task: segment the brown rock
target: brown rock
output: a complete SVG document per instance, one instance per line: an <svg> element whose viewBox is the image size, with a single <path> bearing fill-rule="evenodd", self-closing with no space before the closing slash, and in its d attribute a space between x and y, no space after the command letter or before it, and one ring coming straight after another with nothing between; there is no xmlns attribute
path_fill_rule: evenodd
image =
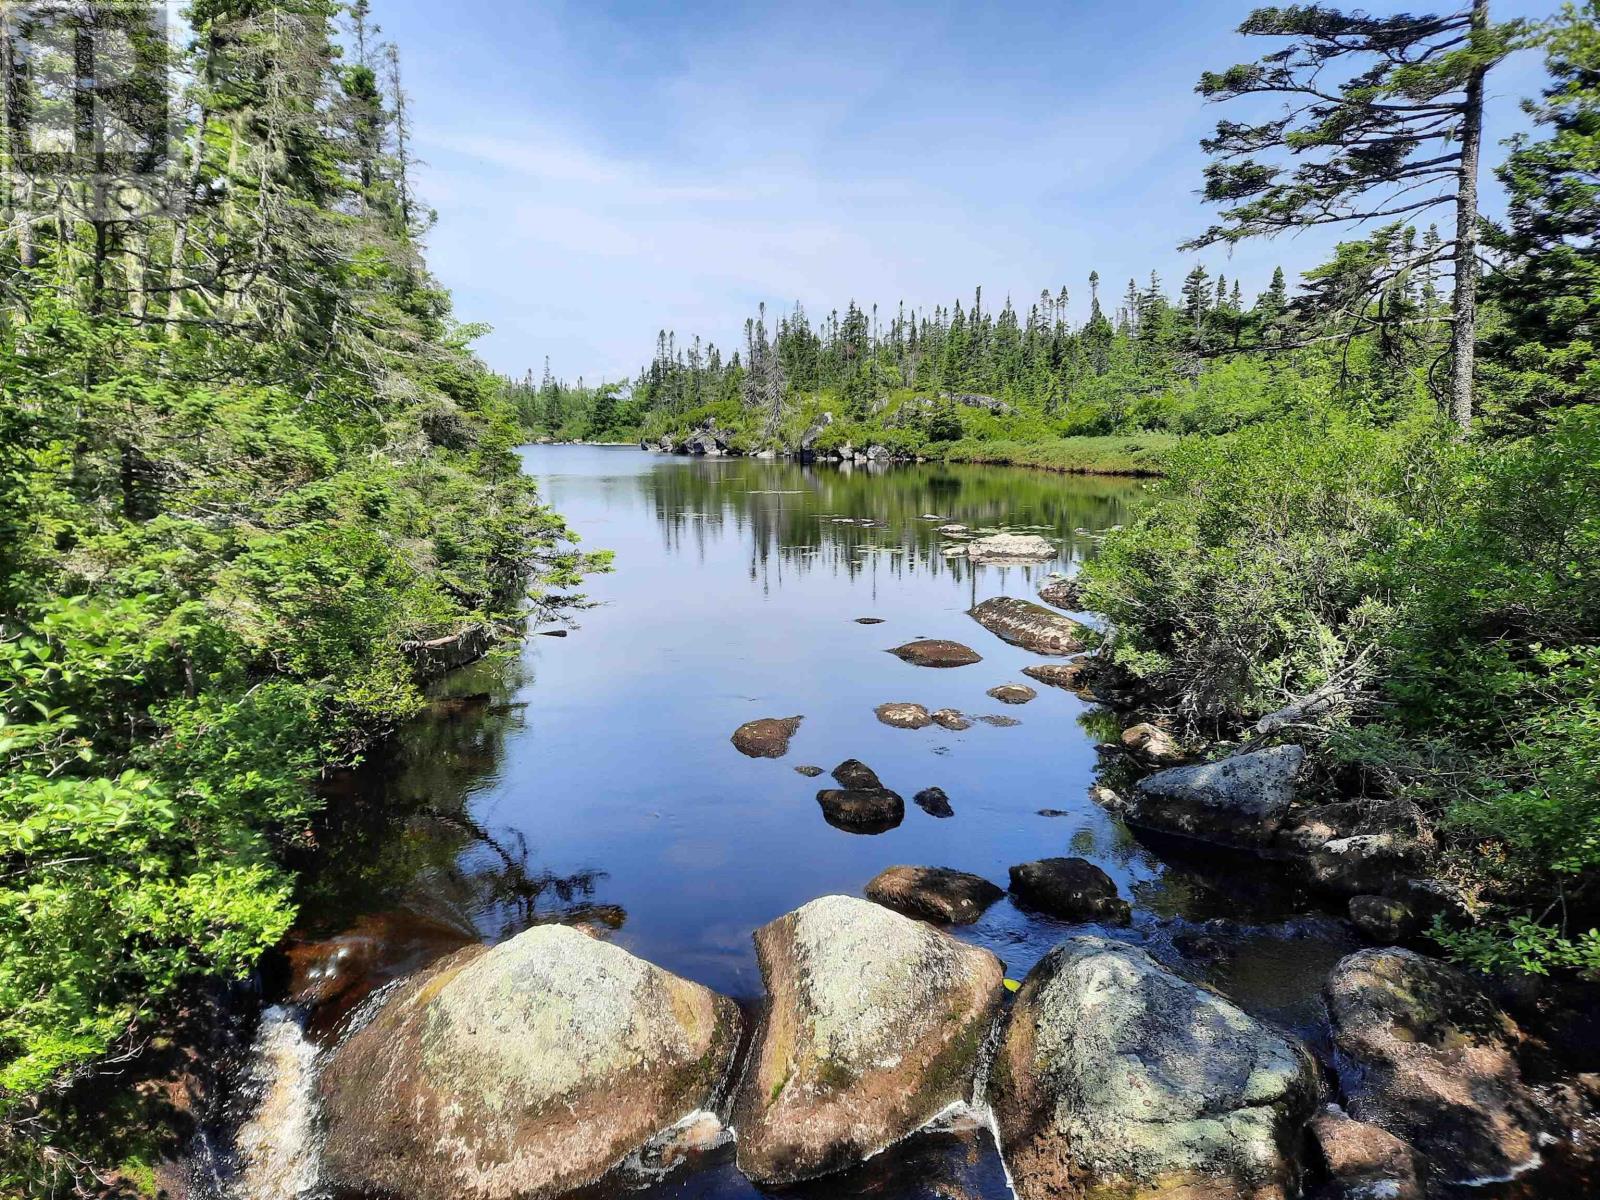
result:
<svg viewBox="0 0 1600 1200"><path fill-rule="evenodd" d="M932 724L932 719L927 709L923 705L906 702L890 702L877 706L874 712L880 722L895 728L915 730L925 728Z"/></svg>
<svg viewBox="0 0 1600 1200"><path fill-rule="evenodd" d="M1015 727L1021 724L1020 720L1009 716L996 714L978 716L977 720L992 727L1003 728Z"/></svg>
<svg viewBox="0 0 1600 1200"><path fill-rule="evenodd" d="M971 727L972 721L959 711L951 709L942 709L934 711L931 715L933 721L942 727L954 731L964 731Z"/></svg>
<svg viewBox="0 0 1600 1200"><path fill-rule="evenodd" d="M1051 655L1069 655L1083 651L1084 626L1039 604L1011 597L995 597L981 602L969 611L969 616L1003 640L1036 653Z"/></svg>
<svg viewBox="0 0 1600 1200"><path fill-rule="evenodd" d="M762 718L741 725L732 735L731 741L740 752L750 757L777 758L787 754L790 739L800 726L803 718L798 716L787 718Z"/></svg>
<svg viewBox="0 0 1600 1200"><path fill-rule="evenodd" d="M862 625L875 625L884 623L884 619L870 617L856 618L855 623Z"/></svg>
<svg viewBox="0 0 1600 1200"><path fill-rule="evenodd" d="M1040 598L1050 605L1069 611L1079 611L1082 607L1081 586L1077 579L1058 578L1048 582L1038 590Z"/></svg>
<svg viewBox="0 0 1600 1200"><path fill-rule="evenodd" d="M1033 689L1024 685L1016 684L1005 684L989 689L986 694L991 698L1007 704L1018 705L1027 703L1036 698L1038 693Z"/></svg>
<svg viewBox="0 0 1600 1200"><path fill-rule="evenodd" d="M1003 995L1003 967L991 953L963 944L935 928L858 899L828 895L755 931L757 952L769 1000L735 1106L738 1168L759 1184L773 1186L817 1177L855 1164L912 1133L939 1112L968 1094L980 1049Z"/></svg>
<svg viewBox="0 0 1600 1200"><path fill-rule="evenodd" d="M897 827L904 819L904 806L902 798L898 794L886 789L854 790L846 789L824 789L818 793L817 799L829 824L848 832L863 834L878 834Z"/></svg>
<svg viewBox="0 0 1600 1200"><path fill-rule="evenodd" d="M866 887L865 894L871 900L908 916L938 923L965 924L976 921L990 905L1004 895L1003 890L981 876L941 867L894 866L879 873Z"/></svg>
<svg viewBox="0 0 1600 1200"><path fill-rule="evenodd" d="M794 768L796 772L807 778L815 778L821 776L824 772L821 767L813 765L801 765Z"/></svg>
<svg viewBox="0 0 1600 1200"><path fill-rule="evenodd" d="M870 767L856 759L848 759L836 766L832 772L832 777L843 788L850 790L876 790L884 788L881 780Z"/></svg>
<svg viewBox="0 0 1600 1200"><path fill-rule="evenodd" d="M1169 765L1181 762L1184 756L1169 734L1164 730L1150 723L1140 723L1123 730L1120 739L1123 747L1148 763L1160 765Z"/></svg>
<svg viewBox="0 0 1600 1200"><path fill-rule="evenodd" d="M1394 944L1413 936L1419 931L1421 923L1409 905L1402 901L1382 896L1364 895L1350 898L1348 909L1351 921L1367 937L1382 944Z"/></svg>
<svg viewBox="0 0 1600 1200"><path fill-rule="evenodd" d="M1125 926L1130 920L1131 906L1118 895L1116 885L1102 869L1079 857L1053 857L1010 867L1010 890L1012 895L1029 907L1067 921L1093 921Z"/></svg>
<svg viewBox="0 0 1600 1200"><path fill-rule="evenodd" d="M1087 687L1086 680L1090 659L1079 658L1065 663L1040 664L1023 668L1021 673L1037 682L1075 692L1081 692Z"/></svg>
<svg viewBox="0 0 1600 1200"><path fill-rule="evenodd" d="M1310 1122L1312 1137L1332 1181L1332 1200L1421 1200L1423 1190L1418 1175L1416 1157L1410 1146L1378 1126L1354 1120L1338 1106L1330 1104L1324 1107Z"/></svg>
<svg viewBox="0 0 1600 1200"><path fill-rule="evenodd" d="M982 657L968 647L953 641L938 639L925 639L904 644L889 651L907 663L920 666L936 668L951 668L974 664L982 661Z"/></svg>

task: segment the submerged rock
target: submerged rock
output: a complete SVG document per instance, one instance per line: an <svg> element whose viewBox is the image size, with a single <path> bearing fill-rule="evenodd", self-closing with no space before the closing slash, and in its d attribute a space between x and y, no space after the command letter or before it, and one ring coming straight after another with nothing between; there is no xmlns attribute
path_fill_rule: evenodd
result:
<svg viewBox="0 0 1600 1200"><path fill-rule="evenodd" d="M331 1182L352 1190L385 1192L426 1200L556 1196L593 1181L655 1134L710 1103L729 1069L739 1037L740 1015L732 1001L568 927L539 925L492 949L474 947L458 952L434 970L402 983L371 1021L338 1047L319 1083L328 1123L324 1156Z"/></svg>
<svg viewBox="0 0 1600 1200"><path fill-rule="evenodd" d="M959 711L947 708L934 711L931 715L933 722L948 730L957 731L964 731L971 727L972 721Z"/></svg>
<svg viewBox="0 0 1600 1200"><path fill-rule="evenodd" d="M778 758L787 753L790 739L800 726L803 718L796 716L787 718L764 718L751 721L740 726L731 737L732 744L742 753L750 757Z"/></svg>
<svg viewBox="0 0 1600 1200"><path fill-rule="evenodd" d="M977 716L978 721L996 728L1009 728L1019 726L1022 722L1016 718L999 714Z"/></svg>
<svg viewBox="0 0 1600 1200"><path fill-rule="evenodd" d="M1341 1087L1349 1115L1404 1139L1425 1156L1428 1173L1448 1183L1502 1178L1534 1161L1541 1123L1537 1101L1523 1080L1515 1052L1523 1035L1514 1023L1456 969L1407 949L1364 949L1339 961L1325 987Z"/></svg>
<svg viewBox="0 0 1600 1200"><path fill-rule="evenodd" d="M1003 890L981 876L941 867L893 866L884 870L868 883L864 893L871 900L908 916L939 923L966 924L977 920L990 905L1004 895Z"/></svg>
<svg viewBox="0 0 1600 1200"><path fill-rule="evenodd" d="M965 645L952 641L940 639L923 639L904 644L889 651L907 663L920 666L936 668L951 668L974 664L982 661L982 657Z"/></svg>
<svg viewBox="0 0 1600 1200"><path fill-rule="evenodd" d="M1124 809L1124 818L1136 825L1235 846L1258 848L1270 845L1296 795L1296 783L1306 754L1301 746L1285 745L1233 756L1220 761L1159 771L1139 781Z"/></svg>
<svg viewBox="0 0 1600 1200"><path fill-rule="evenodd" d="M1051 655L1070 655L1082 651L1084 627L1072 620L1038 604L1012 597L1000 596L983 601L969 610L969 615L985 628L1005 641L1036 653Z"/></svg>
<svg viewBox="0 0 1600 1200"><path fill-rule="evenodd" d="M967 545L968 556L974 563L991 563L999 565L1033 563L1047 560L1056 557L1057 551L1055 544L1040 536L1031 534L1001 533L976 539Z"/></svg>
<svg viewBox="0 0 1600 1200"><path fill-rule="evenodd" d="M1175 765L1183 761L1184 755L1169 734L1158 726L1148 723L1140 723L1132 726L1123 731L1119 739L1123 747L1148 764L1163 766Z"/></svg>
<svg viewBox="0 0 1600 1200"><path fill-rule="evenodd" d="M992 1069L990 1092L1006 1162L1019 1200L1044 1200L1064 1196L1160 1195L1209 1198L1282 1196L1292 1190L1295 1172L1287 1153L1318 1097L1314 1065L1304 1049L1219 997L1167 971L1138 948L1096 936L1076 936L1056 947L1030 972L1019 991Z"/></svg>
<svg viewBox="0 0 1600 1200"><path fill-rule="evenodd" d="M1038 693L1033 689L1024 685L1016 684L1003 684L990 689L986 694L991 698L1007 704L1018 705L1027 703L1036 698Z"/></svg>
<svg viewBox="0 0 1600 1200"><path fill-rule="evenodd" d="M932 724L932 719L927 709L923 705L906 702L891 702L880 705L874 710L877 718L881 723L900 729L922 729Z"/></svg>
<svg viewBox="0 0 1600 1200"><path fill-rule="evenodd" d="M1331 1182L1331 1200L1421 1200L1423 1194L1414 1151L1406 1143L1375 1125L1354 1120L1337 1105L1328 1104L1310 1122L1313 1139Z"/></svg>
<svg viewBox="0 0 1600 1200"><path fill-rule="evenodd" d="M1100 868L1080 857L1052 857L1010 867L1010 892L1030 908L1067 921L1092 921L1125 926L1130 920L1131 906L1118 895L1115 882Z"/></svg>
<svg viewBox="0 0 1600 1200"><path fill-rule="evenodd" d="M991 953L961 943L935 928L859 899L827 895L755 931L756 950L769 999L735 1107L738 1167L758 1184L773 1185L814 1178L852 1165L919 1129L943 1109L968 1095L980 1048L1003 996L1003 967Z"/></svg>
<svg viewBox="0 0 1600 1200"><path fill-rule="evenodd" d="M883 788L881 780L873 770L858 759L847 759L834 768L831 774L834 780L843 788L853 790L874 790Z"/></svg>
<svg viewBox="0 0 1600 1200"><path fill-rule="evenodd" d="M801 765L794 768L796 772L807 778L815 778L821 776L824 772L820 766L809 765Z"/></svg>
<svg viewBox="0 0 1600 1200"><path fill-rule="evenodd" d="M938 818L949 818L955 816L946 792L938 787L930 787L916 793L913 800L926 814Z"/></svg>
<svg viewBox="0 0 1600 1200"><path fill-rule="evenodd" d="M862 625L875 625L884 623L884 619L871 617L855 618L855 623Z"/></svg>
<svg viewBox="0 0 1600 1200"><path fill-rule="evenodd" d="M904 802L898 794L886 789L825 789L817 794L817 799L829 824L851 833L874 834L885 832L898 826L904 819Z"/></svg>
<svg viewBox="0 0 1600 1200"><path fill-rule="evenodd" d="M1080 611L1082 607L1081 584L1077 579L1057 578L1048 582L1039 589L1039 597L1050 605L1069 611Z"/></svg>

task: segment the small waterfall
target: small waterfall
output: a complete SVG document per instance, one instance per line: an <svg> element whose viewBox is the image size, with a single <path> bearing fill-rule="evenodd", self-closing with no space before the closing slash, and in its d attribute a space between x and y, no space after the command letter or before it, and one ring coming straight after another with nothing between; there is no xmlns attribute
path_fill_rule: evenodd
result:
<svg viewBox="0 0 1600 1200"><path fill-rule="evenodd" d="M320 1154L315 1087L318 1050L305 1036L304 1013L296 1008L274 1006L264 1010L253 1046L244 1091L257 1101L248 1119L238 1128L234 1141L238 1172L229 1191L234 1200L307 1200L320 1195Z"/></svg>

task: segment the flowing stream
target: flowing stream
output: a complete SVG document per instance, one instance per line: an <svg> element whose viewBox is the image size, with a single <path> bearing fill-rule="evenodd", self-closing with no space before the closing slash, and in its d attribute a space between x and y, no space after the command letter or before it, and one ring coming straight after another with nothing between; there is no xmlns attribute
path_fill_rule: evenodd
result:
<svg viewBox="0 0 1600 1200"><path fill-rule="evenodd" d="M258 1200L320 1195L315 1160L314 1055L336 1037L343 1017L379 987L467 939L501 940L540 920L586 922L637 954L753 1006L762 992L750 934L758 926L824 893L858 894L877 871L892 864L943 865L979 873L1004 886L1010 865L1050 855L1082 855L1104 868L1134 905L1132 927L1115 932L1221 990L1243 1008L1325 1049L1320 986L1333 962L1359 944L1345 923L1253 861L1152 850L1089 799L1103 742L1117 733L1116 718L1066 692L1040 685L1032 703L1007 707L984 694L1043 659L996 639L965 614L975 602L997 594L1031 598L1053 572L1070 574L1141 501L1140 483L1003 469L926 466L850 470L765 461L667 458L615 447L526 447L524 466L589 548L615 551L615 571L584 584L590 601L563 638L535 634L516 650L445 679L432 708L367 769L345 781L307 858L303 922L267 997L317 1005L308 1025L301 1009L271 1009L246 1070L262 1105L238 1132L233 1195ZM983 1122L959 1115L844 1174L800 1192L819 1197L1008 1197L1004 1170ZM908 800L902 826L865 837L826 824L801 764L828 769L854 756ZM992 950L1018 979L1070 928L1002 901L955 935ZM639 1172L596 1189L614 1195L627 1181L647 1197L756 1197L720 1139L686 1170ZM976 530L1039 531L1062 545L1059 560L1033 567L972 566L937 529L952 521ZM954 638L979 650L983 663L950 671L912 667L884 651L916 637ZM745 720L802 715L786 758L746 759L728 740ZM908 732L878 723L873 708L893 700L1010 720ZM931 785L947 792L954 816L938 819L908 802Z"/></svg>

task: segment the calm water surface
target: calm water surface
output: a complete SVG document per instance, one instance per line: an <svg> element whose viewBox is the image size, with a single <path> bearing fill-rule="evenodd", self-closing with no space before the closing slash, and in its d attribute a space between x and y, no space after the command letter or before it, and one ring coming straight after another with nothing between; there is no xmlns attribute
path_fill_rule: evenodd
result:
<svg viewBox="0 0 1600 1200"><path fill-rule="evenodd" d="M999 641L965 614L975 602L998 594L1031 598L1053 572L1073 574L1107 528L1126 521L1142 495L1139 483L990 468L902 467L870 472L747 460L688 460L611 447L526 447L524 466L590 549L613 550L616 570L584 583L590 606L574 614L566 638L534 636L510 655L452 675L431 715L403 733L395 762L362 783L369 802L338 806L311 867L305 937L328 936L380 914L387 930L424 918L419 954L438 928L493 942L541 920L587 920L632 952L746 1002L762 992L750 935L754 928L824 893L856 894L889 864L948 865L1004 883L1011 864L1051 855L1080 854L1105 868L1134 903L1134 925L1118 933L1225 991L1248 1010L1317 1042L1322 1014L1316 992L1331 963L1354 946L1344 925L1280 889L1256 863L1157 854L1086 798L1115 718L1066 692L1041 686L1036 701L1010 708L984 695L1044 659ZM1009 1195L986 1132L930 1132L848 1176L828 1181L818 1195ZM851 835L825 823L802 763L829 769L854 756L908 800L904 824L878 836ZM1070 928L1002 901L957 936L993 950L1018 979ZM936 529L943 523L1043 533L1062 544L1059 560L1032 567L971 566ZM907 731L880 725L872 710L888 700L1014 718L1018 725ZM757 1194L724 1157L656 1184L652 1195L732 1197ZM784 759L746 759L728 741L737 725L760 716L805 718ZM918 637L955 638L984 655L981 664L946 671L909 666L884 651ZM929 785L948 792L955 816L936 820L909 802Z"/></svg>

